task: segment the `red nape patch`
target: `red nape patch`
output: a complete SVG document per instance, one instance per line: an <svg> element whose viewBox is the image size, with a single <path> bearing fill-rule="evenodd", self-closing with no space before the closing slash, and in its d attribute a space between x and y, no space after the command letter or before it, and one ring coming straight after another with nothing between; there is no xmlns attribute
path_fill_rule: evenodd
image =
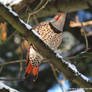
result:
<svg viewBox="0 0 92 92"><path fill-rule="evenodd" d="M26 70L26 74L30 74L32 71L32 65L30 60Z"/></svg>
<svg viewBox="0 0 92 92"><path fill-rule="evenodd" d="M61 15L62 14L58 14L57 18L56 16L56 21L58 21L60 19Z"/></svg>

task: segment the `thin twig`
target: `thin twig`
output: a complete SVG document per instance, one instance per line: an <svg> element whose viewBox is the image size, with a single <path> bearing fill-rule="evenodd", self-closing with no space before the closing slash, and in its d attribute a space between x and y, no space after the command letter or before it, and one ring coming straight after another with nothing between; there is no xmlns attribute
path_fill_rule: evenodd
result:
<svg viewBox="0 0 92 92"><path fill-rule="evenodd" d="M18 32L16 31L12 33L7 39L7 40L4 41L7 42L8 41Z"/></svg>
<svg viewBox="0 0 92 92"><path fill-rule="evenodd" d="M86 44L86 51L88 51L88 41L87 36L85 32L85 29L83 23L81 23L82 28L85 40Z"/></svg>
<svg viewBox="0 0 92 92"><path fill-rule="evenodd" d="M43 6L39 9L31 13L30 12L30 16L31 16L38 13L39 12L43 9L45 8L48 3L48 0L47 0Z"/></svg>
<svg viewBox="0 0 92 92"><path fill-rule="evenodd" d="M23 62L26 62L26 60L22 59L24 60L16 60L8 62L2 63L0 65L1 66L12 64Z"/></svg>
<svg viewBox="0 0 92 92"><path fill-rule="evenodd" d="M91 58L92 57L92 53L91 52L87 52L85 50L83 54L82 52L77 55L69 57L65 57L62 59L67 60L71 60L81 58Z"/></svg>
<svg viewBox="0 0 92 92"><path fill-rule="evenodd" d="M2 72L3 68L3 66L1 66L0 69L0 74Z"/></svg>
<svg viewBox="0 0 92 92"><path fill-rule="evenodd" d="M27 20L27 24L29 24L30 18L31 17L30 14L29 12Z"/></svg>
<svg viewBox="0 0 92 92"><path fill-rule="evenodd" d="M0 78L0 81L17 81L24 80L24 78L12 78L8 79Z"/></svg>
<svg viewBox="0 0 92 92"><path fill-rule="evenodd" d="M72 57L68 57L62 58L67 61L67 60L71 60L76 58L76 56L70 56Z"/></svg>
<svg viewBox="0 0 92 92"><path fill-rule="evenodd" d="M33 15L33 18L36 25L40 23L38 21L36 15Z"/></svg>
<svg viewBox="0 0 92 92"><path fill-rule="evenodd" d="M81 27L81 23L79 22L70 21L70 22L69 26L72 27ZM82 22L82 23L84 26L91 25L92 25L92 20L86 22Z"/></svg>
<svg viewBox="0 0 92 92"><path fill-rule="evenodd" d="M23 69L23 62L20 62L19 73L18 72L18 77L21 78L21 74ZM22 51L20 59L23 59L23 48L21 44L20 49L21 47L21 53Z"/></svg>
<svg viewBox="0 0 92 92"><path fill-rule="evenodd" d="M58 84L59 84L61 89L63 89L61 87L62 85L58 79L56 72L53 65L51 63L50 65L53 72L53 74L55 78L56 79Z"/></svg>
<svg viewBox="0 0 92 92"><path fill-rule="evenodd" d="M48 5L48 0L47 0L43 6L42 4L42 7L37 10L36 10L41 3L43 2L41 2L34 10L36 11L34 11L31 13L29 13L27 21L27 25L28 24L31 16L36 14L46 7L47 3ZM43 0L41 0L41 1L42 1Z"/></svg>
<svg viewBox="0 0 92 92"><path fill-rule="evenodd" d="M24 63L20 62L19 73L18 74L18 78L21 78L21 74L23 69L23 64Z"/></svg>
<svg viewBox="0 0 92 92"><path fill-rule="evenodd" d="M42 4L44 0L41 0L39 4L36 6L34 10L37 10Z"/></svg>

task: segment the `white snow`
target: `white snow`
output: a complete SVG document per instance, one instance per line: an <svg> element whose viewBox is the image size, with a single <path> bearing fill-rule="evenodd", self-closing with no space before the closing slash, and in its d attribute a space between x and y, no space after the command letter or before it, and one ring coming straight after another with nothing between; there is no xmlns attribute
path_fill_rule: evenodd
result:
<svg viewBox="0 0 92 92"><path fill-rule="evenodd" d="M22 1L24 0L10 0L13 2L9 4L11 5L10 6L18 4ZM7 1L8 1L9 0L7 0Z"/></svg>
<svg viewBox="0 0 92 92"><path fill-rule="evenodd" d="M56 57L60 58L60 60L61 58L63 62L69 65L67 66L73 70L73 71L77 73L78 71L76 67L74 67L76 66L70 63L65 61L62 56L58 53L56 53Z"/></svg>
<svg viewBox="0 0 92 92"><path fill-rule="evenodd" d="M63 59L63 58L60 54L55 52L56 53L56 57L61 58L59 59Z"/></svg>
<svg viewBox="0 0 92 92"><path fill-rule="evenodd" d="M32 28L32 26L24 22L23 20L19 19L21 23L23 23L29 31L30 29L38 38L42 40L41 36L34 30ZM32 30L31 30L31 29L32 29Z"/></svg>
<svg viewBox="0 0 92 92"><path fill-rule="evenodd" d="M24 22L23 20L19 19L21 23L24 24L28 30L31 30L40 39L42 40L41 36L36 31L32 29L32 26ZM32 30L31 29L32 29Z"/></svg>
<svg viewBox="0 0 92 92"><path fill-rule="evenodd" d="M76 67L74 67L76 66L72 64L68 62L67 61L68 67L69 67L74 71L77 73L78 71Z"/></svg>
<svg viewBox="0 0 92 92"><path fill-rule="evenodd" d="M85 76L83 74L79 73L82 78L87 81L89 81L89 79Z"/></svg>
<svg viewBox="0 0 92 92"><path fill-rule="evenodd" d="M9 92L20 92L4 84L4 82L0 81L0 89L6 88L5 89L9 90Z"/></svg>
<svg viewBox="0 0 92 92"><path fill-rule="evenodd" d="M33 28L28 24L23 21L24 20L19 19L21 23L25 25L28 30L31 30Z"/></svg>
<svg viewBox="0 0 92 92"><path fill-rule="evenodd" d="M69 92L85 92L83 88L72 88L76 90L68 91Z"/></svg>
<svg viewBox="0 0 92 92"><path fill-rule="evenodd" d="M78 71L75 65L74 65L69 62L66 62L63 58L62 61L67 64L69 68L71 68L77 75L78 73Z"/></svg>
<svg viewBox="0 0 92 92"><path fill-rule="evenodd" d="M22 20L19 18L19 21L26 26L27 29L30 30L40 39L42 40L41 36L34 30L32 28L32 26L26 23ZM12 10L12 8L5 6L7 9L8 7L8 9L13 15L18 17L18 14ZM31 29L32 29L32 30L31 30Z"/></svg>
<svg viewBox="0 0 92 92"><path fill-rule="evenodd" d="M41 36L34 30L32 30L33 33L41 40L42 40Z"/></svg>
<svg viewBox="0 0 92 92"><path fill-rule="evenodd" d="M9 4L11 6L19 3L23 0L0 0L0 2L4 4L4 5Z"/></svg>
<svg viewBox="0 0 92 92"><path fill-rule="evenodd" d="M61 59L62 59L63 62L68 65L68 67L74 71L76 76L80 75L82 78L88 82L89 80L87 77L82 74L77 70L76 66L70 63L65 61L62 57L62 56L57 53L56 52L56 57L57 57Z"/></svg>
<svg viewBox="0 0 92 92"><path fill-rule="evenodd" d="M11 7L8 7L9 11L15 16L19 16L18 15L17 13L13 11Z"/></svg>
<svg viewBox="0 0 92 92"><path fill-rule="evenodd" d="M14 10L13 12L12 8L5 5L3 6L8 9L10 13L11 12L14 16L18 16L18 15Z"/></svg>

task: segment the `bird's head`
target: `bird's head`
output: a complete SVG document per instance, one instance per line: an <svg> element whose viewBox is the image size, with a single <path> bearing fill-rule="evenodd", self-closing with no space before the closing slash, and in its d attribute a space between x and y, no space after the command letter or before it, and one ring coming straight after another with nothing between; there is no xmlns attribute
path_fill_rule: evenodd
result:
<svg viewBox="0 0 92 92"><path fill-rule="evenodd" d="M65 22L66 17L66 13L58 13L54 18L50 20L50 23L53 27L62 32L63 31L63 27Z"/></svg>

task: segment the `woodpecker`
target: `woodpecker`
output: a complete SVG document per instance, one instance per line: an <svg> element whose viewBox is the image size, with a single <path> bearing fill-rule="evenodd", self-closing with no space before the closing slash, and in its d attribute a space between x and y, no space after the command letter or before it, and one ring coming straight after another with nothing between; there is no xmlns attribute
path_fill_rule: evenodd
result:
<svg viewBox="0 0 92 92"><path fill-rule="evenodd" d="M33 28L41 37L44 43L48 45L49 47L55 51L59 45L60 45L62 41L63 27L65 22L66 14L64 13L58 13L55 17L48 21L42 22ZM43 60L43 57L37 52L36 51L34 46L32 45L31 44L27 54L27 62L26 62L28 65L26 71L25 78L29 78L31 75L31 79L32 77L36 78L38 76L39 66L40 65L42 60Z"/></svg>

